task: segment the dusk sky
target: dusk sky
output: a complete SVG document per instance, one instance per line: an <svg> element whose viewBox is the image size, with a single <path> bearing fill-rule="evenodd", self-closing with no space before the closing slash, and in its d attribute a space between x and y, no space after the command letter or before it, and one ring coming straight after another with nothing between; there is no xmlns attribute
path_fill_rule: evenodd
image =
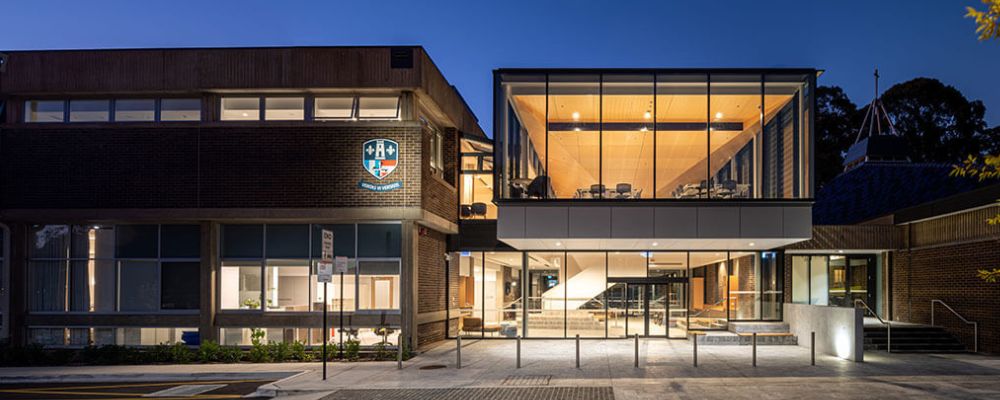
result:
<svg viewBox="0 0 1000 400"><path fill-rule="evenodd" d="M451 83L457 86L479 118L484 130L491 133L492 69L504 67L813 67L826 70L819 83L842 86L859 106L872 99L872 68L880 67L883 87L921 76L936 78L985 103L989 125L1000 124L1000 41L978 42L973 21L963 17L967 4L983 8L979 1L924 0L890 1L629 1L513 1L491 2L461 1L167 1L8 1L4 6L4 17L0 27L0 50L106 48L383 45L423 45Z"/></svg>

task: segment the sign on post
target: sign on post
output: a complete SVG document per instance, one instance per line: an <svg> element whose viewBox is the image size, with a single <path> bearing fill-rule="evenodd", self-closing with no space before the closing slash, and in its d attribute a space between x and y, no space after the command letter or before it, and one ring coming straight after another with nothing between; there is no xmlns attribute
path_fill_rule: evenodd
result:
<svg viewBox="0 0 1000 400"><path fill-rule="evenodd" d="M332 231L324 229L322 232L321 261L326 262L333 262L333 241L334 239Z"/></svg>
<svg viewBox="0 0 1000 400"><path fill-rule="evenodd" d="M323 283L328 283L332 282L332 277L334 273L334 264L329 262L321 262L323 261L317 263L317 278L318 282Z"/></svg>
<svg viewBox="0 0 1000 400"><path fill-rule="evenodd" d="M348 258L344 256L337 256L334 261L334 273L347 273L348 269Z"/></svg>

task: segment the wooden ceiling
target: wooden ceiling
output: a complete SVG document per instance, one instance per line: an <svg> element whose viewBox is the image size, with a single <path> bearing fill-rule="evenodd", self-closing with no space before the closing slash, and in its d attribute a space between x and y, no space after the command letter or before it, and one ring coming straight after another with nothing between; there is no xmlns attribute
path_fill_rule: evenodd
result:
<svg viewBox="0 0 1000 400"><path fill-rule="evenodd" d="M604 95L602 105L597 94L551 95L548 100L549 122L600 122L603 110L603 122L653 122L653 113L657 122L706 123L706 115L711 117L711 122L738 122L743 124L744 131L712 131L711 146L713 167L720 166L750 139L759 124L759 106L762 97L758 94L713 94L710 108L706 95L676 94L657 95L655 112L652 95ZM649 131L604 131L603 145L598 131L554 131L549 133L549 170L556 196L562 198L572 197L576 191L602 181L609 189L618 183L631 183L634 189L644 188L643 198L652 197L653 177L653 134L651 123ZM706 134L702 131L656 131L658 197L666 197L679 183L695 183L704 178L705 164ZM536 150L542 159L546 158L545 135L546 99L544 95L513 95L513 102ZM765 115L771 115L791 100L792 94L768 95L764 99ZM729 154L720 154L720 149L727 149Z"/></svg>

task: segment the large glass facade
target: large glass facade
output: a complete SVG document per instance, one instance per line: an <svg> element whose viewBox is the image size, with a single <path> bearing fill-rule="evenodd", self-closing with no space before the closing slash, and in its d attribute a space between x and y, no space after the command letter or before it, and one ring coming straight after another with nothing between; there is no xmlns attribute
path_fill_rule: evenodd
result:
<svg viewBox="0 0 1000 400"><path fill-rule="evenodd" d="M501 337L564 338L579 336L583 338L623 337L634 335L685 338L689 329L725 329L730 321L776 321L782 319L783 284L782 254L774 252L666 252L622 251L512 252L470 251L460 253L448 267L453 269L448 284L457 295L458 315L453 309L449 318L458 320L458 334L467 337Z"/></svg>
<svg viewBox="0 0 1000 400"><path fill-rule="evenodd" d="M625 72L612 71L587 73L570 71L526 72L511 70L498 72L495 129L499 171L496 192L499 199L693 199L810 198L812 190L809 176L814 70L770 70L739 72L673 72L669 71Z"/></svg>
<svg viewBox="0 0 1000 400"><path fill-rule="evenodd" d="M826 305L844 307L854 307L855 300L861 300L874 309L879 309L877 284L879 272L877 266L878 255L869 254L842 254L824 255L791 255L792 267L792 302L800 304Z"/></svg>
<svg viewBox="0 0 1000 400"><path fill-rule="evenodd" d="M460 185L460 218L465 219L496 219L497 209L493 199L494 190L493 183L493 145L483 140L476 140L464 138L461 140L460 169L461 176Z"/></svg>

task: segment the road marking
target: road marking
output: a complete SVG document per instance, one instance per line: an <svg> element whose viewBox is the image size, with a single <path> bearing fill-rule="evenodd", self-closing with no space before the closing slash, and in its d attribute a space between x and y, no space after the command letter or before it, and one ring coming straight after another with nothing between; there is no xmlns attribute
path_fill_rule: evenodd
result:
<svg viewBox="0 0 1000 400"><path fill-rule="evenodd" d="M183 385L161 390L156 392L145 394L141 397L189 397L198 395L221 388L226 387L226 384L202 384L200 385Z"/></svg>
<svg viewBox="0 0 1000 400"><path fill-rule="evenodd" d="M146 393L124 392L110 392L92 391L96 389L116 389L150 387L177 386L197 386L220 385L207 391L213 390L228 384L241 383L268 382L272 380L266 379L251 379L247 380L194 381L139 383L108 385L101 385L53 387L29 388L0 389L0 393L47 395L80 396L106 396L121 399L142 399ZM160 399L230 399L241 398L243 395L231 394L220 394L216 395L206 394L197 394L193 395L182 395L178 397L156 397Z"/></svg>

